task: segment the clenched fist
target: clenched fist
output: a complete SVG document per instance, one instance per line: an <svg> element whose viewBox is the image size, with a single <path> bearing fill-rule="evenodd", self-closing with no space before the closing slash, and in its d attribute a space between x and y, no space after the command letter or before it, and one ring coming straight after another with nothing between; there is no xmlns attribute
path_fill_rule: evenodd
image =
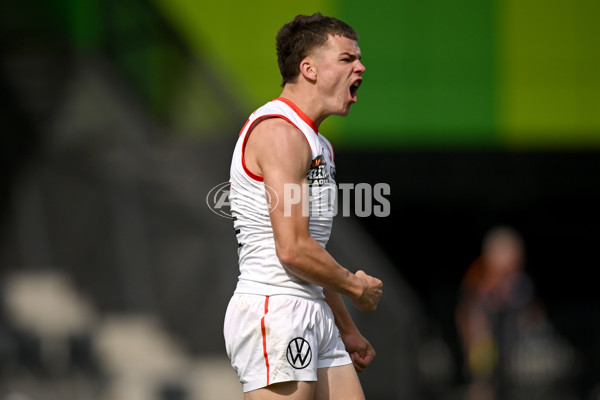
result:
<svg viewBox="0 0 600 400"><path fill-rule="evenodd" d="M364 312L370 312L376 309L382 295L382 289L383 285L382 281L374 277L370 276L360 269L354 274L359 280L362 287L362 294L352 299L353 302L358 309Z"/></svg>

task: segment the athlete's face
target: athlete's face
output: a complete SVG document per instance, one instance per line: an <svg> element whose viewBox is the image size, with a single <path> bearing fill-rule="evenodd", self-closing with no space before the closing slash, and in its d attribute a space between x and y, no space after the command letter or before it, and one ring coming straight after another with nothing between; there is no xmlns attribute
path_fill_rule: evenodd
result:
<svg viewBox="0 0 600 400"><path fill-rule="evenodd" d="M323 102L325 113L331 115L347 115L352 104L357 102L357 91L362 81L361 75L365 71L365 67L361 62L361 51L356 41L340 36L330 35L326 43L321 47L315 50L314 56L317 73L316 85L319 93L319 100Z"/></svg>

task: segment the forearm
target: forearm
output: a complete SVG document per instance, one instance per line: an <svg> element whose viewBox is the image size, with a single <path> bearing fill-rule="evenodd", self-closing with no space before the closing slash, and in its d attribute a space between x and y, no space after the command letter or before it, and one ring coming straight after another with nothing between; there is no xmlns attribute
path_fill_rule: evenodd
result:
<svg viewBox="0 0 600 400"><path fill-rule="evenodd" d="M335 261L333 257L311 237L298 240L298 241L287 250L279 251L280 255L280 259L286 268L294 275L308 282L319 285L326 289L352 297L359 297L362 293L362 287L358 279L355 275Z"/></svg>
<svg viewBox="0 0 600 400"><path fill-rule="evenodd" d="M375 351L367 339L363 337L356 327L346 308L342 298L339 293L324 288L325 299L331 309L342 340L347 351L357 372L361 372L369 365L376 355Z"/></svg>
<svg viewBox="0 0 600 400"><path fill-rule="evenodd" d="M327 302L333 313L336 325L343 337L346 333L354 332L359 332L351 317L346 307L340 294L339 293L325 287L323 291L324 293L326 302Z"/></svg>

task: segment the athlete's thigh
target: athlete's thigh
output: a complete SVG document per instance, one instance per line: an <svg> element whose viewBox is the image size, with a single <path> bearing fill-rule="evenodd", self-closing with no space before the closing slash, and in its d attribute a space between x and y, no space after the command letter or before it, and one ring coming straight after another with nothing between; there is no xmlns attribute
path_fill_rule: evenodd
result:
<svg viewBox="0 0 600 400"><path fill-rule="evenodd" d="M314 400L364 400L365 398L358 376L352 364L349 364L341 366L317 369L318 380L316 386Z"/></svg>
<svg viewBox="0 0 600 400"><path fill-rule="evenodd" d="M316 382L291 381L278 383L259 389L244 393L244 400L313 400Z"/></svg>

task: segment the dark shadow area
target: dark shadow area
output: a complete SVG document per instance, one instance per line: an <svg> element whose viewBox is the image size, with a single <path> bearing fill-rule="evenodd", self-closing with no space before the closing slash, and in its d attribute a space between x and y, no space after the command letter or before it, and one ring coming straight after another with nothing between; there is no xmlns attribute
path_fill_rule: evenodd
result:
<svg viewBox="0 0 600 400"><path fill-rule="evenodd" d="M460 354L454 319L458 288L464 272L481 251L481 240L487 230L498 224L511 225L520 232L526 245L526 267L554 326L575 348L579 358L572 383L578 396L585 397L597 380L600 324L594 316L600 305L598 286L593 274L600 228L598 214L600 191L597 181L600 176L600 154L592 152L374 152L337 150L338 182L385 182L391 185L391 215L385 218L361 218L361 222L419 296L429 317L439 322L442 331L457 356L457 369L461 369Z"/></svg>

